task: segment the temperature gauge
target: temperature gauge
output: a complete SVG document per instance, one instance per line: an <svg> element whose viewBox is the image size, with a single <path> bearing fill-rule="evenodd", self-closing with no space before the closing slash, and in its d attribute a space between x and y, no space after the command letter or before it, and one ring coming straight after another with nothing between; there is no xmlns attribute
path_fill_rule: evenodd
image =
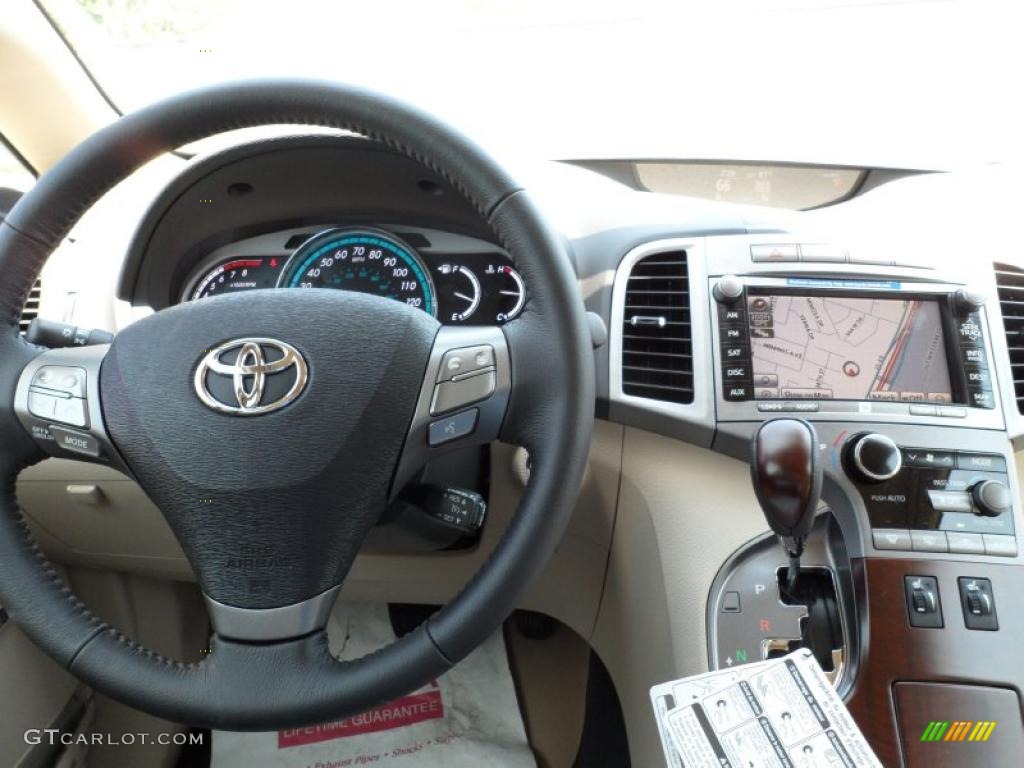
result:
<svg viewBox="0 0 1024 768"><path fill-rule="evenodd" d="M437 281L444 306L453 308L448 316L451 322L461 322L470 318L477 310L480 304L482 292L480 281L470 269L463 265L444 263L438 267L438 273L446 278Z"/></svg>
<svg viewBox="0 0 1024 768"><path fill-rule="evenodd" d="M495 276L494 281L497 286L498 300L498 312L496 316L496 322L505 322L518 316L524 307L526 296L524 281L518 272L509 266L503 265L493 268L489 267L487 272L492 272Z"/></svg>

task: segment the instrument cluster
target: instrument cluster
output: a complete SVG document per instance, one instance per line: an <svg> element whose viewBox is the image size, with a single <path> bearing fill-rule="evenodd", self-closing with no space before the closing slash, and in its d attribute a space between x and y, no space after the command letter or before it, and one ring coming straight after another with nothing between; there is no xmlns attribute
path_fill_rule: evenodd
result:
<svg viewBox="0 0 1024 768"><path fill-rule="evenodd" d="M523 280L504 253L484 248L474 251L425 246L426 238L406 236L371 227L339 227L289 239L288 244L301 240L293 249L282 252L256 246L267 239L254 239L252 252L240 253L237 246L220 258L204 262L185 282L181 301L197 300L223 293L268 288L320 289L342 289L374 294L402 302L431 314L444 324L488 325L505 323L520 314L528 296Z"/></svg>

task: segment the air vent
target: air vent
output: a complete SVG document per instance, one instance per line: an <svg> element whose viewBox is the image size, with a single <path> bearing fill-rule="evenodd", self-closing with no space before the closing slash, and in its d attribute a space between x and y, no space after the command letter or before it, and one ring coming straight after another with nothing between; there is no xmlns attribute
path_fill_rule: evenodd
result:
<svg viewBox="0 0 1024 768"><path fill-rule="evenodd" d="M622 389L624 394L678 403L692 403L694 398L693 384L692 335L688 284L687 255L684 250L651 255L638 261L632 268L626 288L622 342Z"/></svg>
<svg viewBox="0 0 1024 768"><path fill-rule="evenodd" d="M30 292L24 307L19 323L19 329L22 334L26 332L29 325L34 318L38 315L40 302L41 290L41 282L37 279Z"/></svg>
<svg viewBox="0 0 1024 768"><path fill-rule="evenodd" d="M994 263L997 286L1013 377L1018 411L1024 414L1024 269L1000 263Z"/></svg>

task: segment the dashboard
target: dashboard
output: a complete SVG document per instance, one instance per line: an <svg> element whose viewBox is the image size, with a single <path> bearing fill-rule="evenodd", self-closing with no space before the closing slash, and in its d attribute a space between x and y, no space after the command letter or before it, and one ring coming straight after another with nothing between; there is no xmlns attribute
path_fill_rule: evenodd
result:
<svg viewBox="0 0 1024 768"><path fill-rule="evenodd" d="M379 295L421 309L447 325L492 325L507 322L520 314L528 298L525 284L505 253L482 241L450 233L434 232L420 228L323 225L282 230L233 242L208 254L185 276L178 300L191 301L227 293L270 288L293 289L342 289Z"/></svg>
<svg viewBox="0 0 1024 768"><path fill-rule="evenodd" d="M558 167L539 187L538 201L567 242L586 309L608 329L594 349L597 396L592 476L546 586L528 606L565 618L584 635L602 620L593 583L622 591L622 606L658 606L616 617L632 648L661 643L651 654L626 654L629 679L665 679L673 665L693 670L760 658L766 643L799 634L798 607L781 603L773 590L779 554L749 488L750 437L765 419L792 415L815 425L824 468L822 507L837 523L806 555L809 566L835 572L848 640L846 681L879 679L851 699L888 712L894 679L1008 681L968 666L970 657L993 656L1015 625L1010 600L1020 582L1009 575L1024 561L1017 451L1024 433L1024 385L1015 380L1024 352L1007 344L1007 328L1023 329L1024 271L997 272L986 255L1006 252L978 229L957 240L946 230L904 248L830 244L820 232L775 212L613 189L589 172ZM326 137L290 137L238 147L190 162L154 202L128 245L116 296L138 313L234 291L333 289L363 290L417 306L449 325L501 325L528 305L531 288L475 210L423 168L365 141ZM55 468L18 488L29 514L70 542L73 558L129 570L160 567L188 579L187 562L158 543L136 497L127 496L128 480L100 476L99 484L123 516L77 503L71 516L55 498L95 478ZM486 555L494 521L508 520L528 469L526 456L500 444L490 452L456 451L428 467L420 482L468 489L491 504L480 547L440 538L432 548L451 554L442 567L457 573L469 559ZM367 594L380 595L380 580L396 583L395 554L422 553L422 542L386 524L358 575ZM972 632L961 615L959 579L988 577L1000 607L998 631ZM905 576L933 576L945 626L906 630ZM901 669L866 664L872 648L918 647L926 631L932 652L906 654L926 666ZM876 214L879 220L915 207L914 181L887 184ZM446 594L427 592L438 561L402 559L417 599L444 601ZM650 725L648 689L641 685L627 706L642 730ZM389 521L409 521L427 501L403 496ZM763 570L734 561L752 541L764 546ZM929 221L956 218L951 211L928 210ZM846 565L825 552L834 537ZM44 304L59 284L44 277ZM903 223L922 239L927 227ZM656 733L634 743L658 745Z"/></svg>

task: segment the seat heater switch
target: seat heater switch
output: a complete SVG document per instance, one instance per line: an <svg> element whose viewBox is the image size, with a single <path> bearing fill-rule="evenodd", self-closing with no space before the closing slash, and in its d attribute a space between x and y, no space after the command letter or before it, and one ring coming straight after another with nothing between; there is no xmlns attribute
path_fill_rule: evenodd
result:
<svg viewBox="0 0 1024 768"><path fill-rule="evenodd" d="M437 415L457 409L488 398L496 390L496 371L492 369L466 376L458 376L449 381L444 381L436 385L433 396L430 411L432 415Z"/></svg>
<svg viewBox="0 0 1024 768"><path fill-rule="evenodd" d="M910 623L912 627L927 628L940 628L944 627L937 579L932 576L917 576L909 575L904 577L905 593Z"/></svg>
<svg viewBox="0 0 1024 768"><path fill-rule="evenodd" d="M437 377L436 382L447 381L491 368L496 366L494 348L488 344L450 350L443 356Z"/></svg>
<svg viewBox="0 0 1024 768"><path fill-rule="evenodd" d="M998 624L991 583L989 579L982 578L960 577L958 583L965 624L968 629L993 631L998 629Z"/></svg>

